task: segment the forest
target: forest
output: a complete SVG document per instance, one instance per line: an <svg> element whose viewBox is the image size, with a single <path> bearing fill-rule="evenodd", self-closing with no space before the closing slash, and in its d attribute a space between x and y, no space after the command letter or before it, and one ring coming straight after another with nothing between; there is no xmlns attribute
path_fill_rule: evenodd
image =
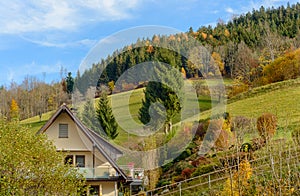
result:
<svg viewBox="0 0 300 196"><path fill-rule="evenodd" d="M12 81L9 86L2 86L0 92L2 99L0 105L1 114L9 118L13 101L19 107L18 114L20 119L24 119L44 113L55 109L64 102L70 103L72 97L68 88L68 80L73 82L75 88L70 91L79 97L84 96L91 92L91 87L95 87L100 91L103 84L111 90L118 79L125 71L137 64L150 61L157 61L166 63L186 74L186 78L207 78L214 77L219 71L223 77L233 79L236 89L232 89L232 95L245 91L252 88L274 82L295 78L299 75L298 64L300 41L300 3L291 5L281 6L277 8L261 8L245 14L233 17L230 21L226 23L220 19L215 27L209 26L203 26L196 30L190 29L185 33L167 36L155 35L151 38L141 38L132 44L116 51L105 59L94 65L83 73L73 73L68 75L66 70L61 70L61 81L49 84L32 76L25 77L20 85ZM200 51L191 51L185 56L186 49L195 45L199 45L199 41L203 46L205 51L201 57L202 61L197 65L189 60L200 58L196 54ZM127 75L126 82L122 84L122 91L129 90L145 84L136 84L136 76ZM116 87L115 92L119 92Z"/></svg>

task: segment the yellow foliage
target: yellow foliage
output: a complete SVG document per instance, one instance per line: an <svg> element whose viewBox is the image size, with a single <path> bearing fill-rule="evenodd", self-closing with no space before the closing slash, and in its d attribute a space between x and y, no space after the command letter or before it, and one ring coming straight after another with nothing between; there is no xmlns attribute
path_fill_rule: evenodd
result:
<svg viewBox="0 0 300 196"><path fill-rule="evenodd" d="M186 76L186 72L183 66L181 69L181 72L182 76L185 80Z"/></svg>
<svg viewBox="0 0 300 196"><path fill-rule="evenodd" d="M215 52L213 52L212 55L213 61L214 59L214 64L218 66L219 70L223 75L224 73L224 69L225 71L224 66L224 62L223 62L221 57L219 53Z"/></svg>
<svg viewBox="0 0 300 196"><path fill-rule="evenodd" d="M231 36L230 35L230 33L228 29L225 29L224 35L227 37Z"/></svg>
<svg viewBox="0 0 300 196"><path fill-rule="evenodd" d="M247 160L243 160L239 165L239 169L233 174L232 179L228 178L225 183L223 191L221 193L222 196L232 195L234 196L245 195L247 190L249 189L249 182L248 182L252 175L252 169L250 164Z"/></svg>
<svg viewBox="0 0 300 196"><path fill-rule="evenodd" d="M276 59L271 63L267 65L263 68L263 74L267 83L271 83L290 79L294 79L298 77L300 73L300 49L295 50L295 51L287 53L283 56Z"/></svg>
<svg viewBox="0 0 300 196"><path fill-rule="evenodd" d="M109 82L108 81L108 86L112 93L113 89L114 91L115 84L113 80Z"/></svg>
<svg viewBox="0 0 300 196"><path fill-rule="evenodd" d="M19 117L19 107L15 99L12 99L10 109L10 118L13 119L18 119Z"/></svg>

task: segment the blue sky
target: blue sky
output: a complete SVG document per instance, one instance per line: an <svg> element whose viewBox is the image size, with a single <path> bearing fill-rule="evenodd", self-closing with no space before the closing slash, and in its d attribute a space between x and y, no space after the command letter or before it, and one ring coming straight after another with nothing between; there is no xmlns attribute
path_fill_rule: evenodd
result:
<svg viewBox="0 0 300 196"><path fill-rule="evenodd" d="M234 15L245 13L253 9L257 9L262 5L266 7L286 5L288 1L276 0L213 0L208 1L200 0L88 0L71 0L67 1L57 0L14 0L6 1L2 0L0 4L0 85L4 85L8 86L11 81L19 83L28 75L35 76L40 79L49 82L59 80L61 67L70 71L75 75L81 63L90 50L101 40L117 32L138 26L149 25L159 25L174 28L185 33L191 26L195 31L201 26L214 25L220 19L227 21ZM300 1L290 0L290 5Z"/></svg>

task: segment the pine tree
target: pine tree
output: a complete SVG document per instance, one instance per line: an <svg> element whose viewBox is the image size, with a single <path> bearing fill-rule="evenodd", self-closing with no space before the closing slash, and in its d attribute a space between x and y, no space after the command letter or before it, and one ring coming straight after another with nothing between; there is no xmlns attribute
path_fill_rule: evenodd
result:
<svg viewBox="0 0 300 196"><path fill-rule="evenodd" d="M149 73L153 79L148 84L144 92L145 98L142 102L142 106L139 111L139 118L142 123L150 125L155 128L155 125L160 124L160 120L164 120L165 130L166 135L172 128L172 122L175 116L179 113L181 109L182 95L183 80L180 72L176 70L172 69L165 65L160 64L157 66L153 66L153 70L149 71ZM166 113L166 115L163 114Z"/></svg>
<svg viewBox="0 0 300 196"><path fill-rule="evenodd" d="M66 80L66 86L67 84L66 88L68 89L66 89L68 94L69 94L69 95L73 93L74 81L73 76L72 78L72 74L73 73L69 72L67 77L66 78L65 82Z"/></svg>
<svg viewBox="0 0 300 196"><path fill-rule="evenodd" d="M119 134L117 130L118 126L118 125L112 113L112 110L106 93L101 93L97 104L96 112L97 116L96 116L104 132L107 136L107 137L111 139L115 139L118 135Z"/></svg>
<svg viewBox="0 0 300 196"><path fill-rule="evenodd" d="M93 103L91 99L88 99L85 104L82 113L80 114L80 118L84 125L87 127L100 134L100 135L104 135L103 131L101 129L101 124L100 126L99 122L96 117L96 111Z"/></svg>

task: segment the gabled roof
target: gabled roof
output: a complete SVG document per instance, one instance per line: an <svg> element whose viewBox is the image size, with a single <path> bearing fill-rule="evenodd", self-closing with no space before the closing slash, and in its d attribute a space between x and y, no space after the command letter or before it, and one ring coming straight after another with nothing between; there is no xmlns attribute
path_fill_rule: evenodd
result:
<svg viewBox="0 0 300 196"><path fill-rule="evenodd" d="M123 178L127 180L128 178L124 172L119 168L115 161L118 157L122 156L123 154L120 150L115 147L103 138L97 133L96 132L89 129L81 123L81 122L71 111L67 106L68 105L64 104L60 106L60 107L52 116L47 122L37 133L38 134L44 133L50 126L54 123L58 116L64 112L70 116L70 117L79 128L79 130L83 132L86 136L101 153Z"/></svg>

